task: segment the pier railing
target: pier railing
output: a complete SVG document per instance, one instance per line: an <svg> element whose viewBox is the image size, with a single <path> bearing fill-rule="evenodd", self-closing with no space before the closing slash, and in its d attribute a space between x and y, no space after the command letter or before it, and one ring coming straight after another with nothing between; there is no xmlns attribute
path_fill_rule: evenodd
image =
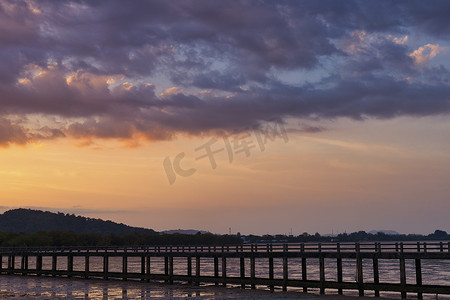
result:
<svg viewBox="0 0 450 300"><path fill-rule="evenodd" d="M246 287L267 286L272 290L279 285L284 291L289 287L300 287L305 293L310 288L317 288L323 295L327 289L335 289L340 295L345 290L357 290L362 297L366 291L374 291L374 296L379 296L381 291L398 292L406 299L407 293L414 293L421 300L424 293L435 294L450 294L450 285L435 285L423 284L423 260L445 261L447 265L450 260L450 242L377 242L373 243L288 243L224 245L162 246L103 247L0 247L0 274L19 275L40 275L92 278L115 279L163 280L169 283L179 281L195 283L236 284ZM400 283L380 282L380 260L387 260L398 267ZM344 281L343 272L343 260L352 260L356 267L356 281ZM227 264L231 259L238 259L239 276L227 276ZM109 261L113 258L121 258L122 272L110 272ZM414 268L414 275L415 283L407 283L407 273L406 262L414 262ZM289 274L289 264L301 265L301 278L292 278ZM370 269L373 273L370 281L365 280L363 268L369 259L372 265ZM336 275L336 280L326 279L325 264L329 265L334 265L333 271ZM139 261L140 272L129 272L128 264L131 259ZM164 271L155 272L154 258L164 259ZM267 274L256 273L256 262L267 264ZM174 263L185 264L185 274L174 274ZM319 280L308 279L311 267L318 268ZM93 271L92 262L96 258L102 260L102 270ZM213 270L213 275L202 274L201 269L206 266ZM274 269L282 269L282 278L275 278ZM49 268L43 267L43 258L52 260ZM64 270L58 264L58 258L64 258L65 263ZM74 257L78 261L76 270L74 270ZM32 269L29 260L33 258L34 266ZM80 271L80 258L84 263ZM318 264L311 264L312 260L318 261ZM15 263L20 259L20 264Z"/></svg>
<svg viewBox="0 0 450 300"><path fill-rule="evenodd" d="M450 252L450 242L362 242L360 243L253 243L229 245L175 245L153 246L71 246L49 247L0 247L0 253L39 252L39 253L58 252L126 252L147 252L151 253L164 252L198 252L202 253L207 252L338 252L352 252L383 253L437 253Z"/></svg>

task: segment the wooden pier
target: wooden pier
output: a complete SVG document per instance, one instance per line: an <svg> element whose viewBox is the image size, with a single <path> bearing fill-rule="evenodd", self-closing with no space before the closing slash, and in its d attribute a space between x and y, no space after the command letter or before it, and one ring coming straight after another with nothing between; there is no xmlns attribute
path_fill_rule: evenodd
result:
<svg viewBox="0 0 450 300"><path fill-rule="evenodd" d="M228 284L254 289L258 286L267 286L272 290L278 287L285 291L290 287L301 288L305 293L311 288L318 289L322 295L331 289L342 295L343 290L357 290L360 296L364 296L366 291L374 291L374 296L379 296L380 292L398 292L404 300L409 292L421 299L426 294L450 294L450 285L438 285L422 284L423 260L450 260L450 242L425 242L407 243L349 243L251 244L216 246L150 246L128 247L78 247L0 248L0 274L11 275L55 276L149 281L153 280L166 282L213 283L226 286ZM400 283L380 282L380 260L386 260L398 266ZM343 260L353 260L356 266L356 277L354 281L345 281L343 275ZM228 276L227 264L231 259L238 260L239 276ZM312 260L318 261L319 280L308 280ZM288 272L293 263L301 264L301 278L291 278ZM363 260L366 264L369 259L373 273L369 282L364 277ZM325 262L332 265L336 280L326 280ZM121 271L111 271L109 260L116 258L121 260ZM185 274L174 274L174 265L181 259L185 265ZM152 263L156 257L164 261L164 270L157 273ZM128 264L130 260L139 261L139 272L129 272ZM267 274L256 273L256 263L267 263ZM207 263L214 273L206 275L200 272ZM414 274L407 274L406 262L414 264ZM93 270L92 260L101 261L101 270ZM275 278L274 269L282 269L282 278ZM43 259L52 261L47 268L43 267ZM414 283L407 283L407 276L416 278ZM59 260L64 260L64 266L57 265ZM77 270L74 269L74 259L77 259ZM80 271L80 259L83 263Z"/></svg>

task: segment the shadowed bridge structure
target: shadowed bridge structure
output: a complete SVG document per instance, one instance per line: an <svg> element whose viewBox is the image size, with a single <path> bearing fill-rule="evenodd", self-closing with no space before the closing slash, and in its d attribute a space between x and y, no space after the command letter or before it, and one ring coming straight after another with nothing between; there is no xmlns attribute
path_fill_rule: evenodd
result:
<svg viewBox="0 0 450 300"><path fill-rule="evenodd" d="M424 265L423 260L443 262L444 273L450 265L450 242L429 242L377 243L318 243L258 244L186 246L150 246L116 247L0 247L0 274L8 275L53 276L131 280L176 282L187 282L195 284L212 283L225 286L229 284L254 289L258 286L268 286L272 291L279 286L284 292L290 287L295 287L306 293L310 289L318 289L321 294L325 294L327 290L335 290L340 295L345 290L357 290L360 296L364 296L366 291L371 291L376 297L382 292L398 292L404 300L409 292L422 299L424 294L450 294L450 284L443 285L423 284ZM380 282L380 261L388 262L397 267L399 272L399 282ZM343 261L355 262L355 281L343 280ZM231 276L227 273L229 260L238 261L239 276ZM110 259L121 259L121 271L110 271ZM301 278L290 278L289 269L294 265L301 269ZM318 268L319 279L312 280L308 278L311 267ZM371 281L366 280L364 267L369 261L371 265ZM174 274L174 264L183 264L184 274ZM138 261L138 272L129 270L129 260ZM267 264L266 272L256 272L257 263ZM154 263L156 259L163 260L163 269L155 268ZM406 263L414 264L413 274L407 274ZM326 270L335 274L335 280L326 279ZM212 270L212 274L201 274L205 265ZM275 278L274 269L282 270L280 278ZM407 282L407 275L415 277L414 283ZM101 261L100 266L94 266L93 261ZM46 268L42 260L51 261ZM74 259L78 267L74 270ZM61 260L65 262L63 266L59 264Z"/></svg>

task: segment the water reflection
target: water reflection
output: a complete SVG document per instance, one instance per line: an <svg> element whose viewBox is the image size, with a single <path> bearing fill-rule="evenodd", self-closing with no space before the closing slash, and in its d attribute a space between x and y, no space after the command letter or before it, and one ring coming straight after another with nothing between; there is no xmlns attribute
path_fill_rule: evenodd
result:
<svg viewBox="0 0 450 300"><path fill-rule="evenodd" d="M226 289L203 288L199 290L193 287L173 288L167 285L159 285L154 283L149 285L141 284L132 281L125 283L120 282L92 280L88 281L77 280L28 277L24 278L0 276L0 298L4 298L5 293L25 294L29 297L39 297L51 299L67 298L76 299L147 299L151 297L167 298L200 297L217 297L217 293L229 299ZM427 260L422 260L423 284L450 285L450 260ZM379 270L380 282L395 283L400 283L399 261L390 259L379 259ZM348 282L356 282L356 264L354 259L343 259L343 281ZM289 259L289 265L288 272L291 279L302 279L302 272L301 259ZM319 280L319 259L307 259L308 280ZM336 259L325 259L326 280L337 281ZM255 268L257 277L268 277L268 258L257 258ZM229 258L227 262L227 276L240 276L240 262L238 258ZM187 275L187 258L174 258L174 275ZM373 262L369 259L363 259L364 282L373 282ZM201 258L201 275L213 276L213 258ZM151 257L151 273L164 273L164 258ZM415 284L415 267L414 260L406 260L407 283ZM109 271L122 272L122 258L112 256L109 260ZM128 272L140 273L141 260L137 257L130 257L128 261ZM90 271L102 271L103 265L103 258L94 256L90 258ZM274 259L274 278L282 278L283 274L281 259ZM84 257L75 257L74 262L74 270L84 270L85 266ZM51 270L52 266L51 257L43 257L43 270ZM67 266L67 258L58 258L57 270L65 270ZM250 260L245 258L245 276L250 277ZM20 269L21 256L16 256L15 261L15 266ZM29 268L35 268L35 259L30 257ZM398 294L383 294L383 296L398 298ZM358 291L348 291L347 294L354 295ZM450 299L449 296L440 296L439 299ZM219 260L219 270L223 269L221 260ZM193 272L195 272L195 261L192 261ZM4 258L2 262L5 269L7 263ZM267 289L267 286L259 286L258 289ZM430 295L428 299L436 299L434 295ZM293 291L299 291L299 289L289 288ZM309 290L313 292L318 292L314 289ZM370 290L367 294L371 294Z"/></svg>
<svg viewBox="0 0 450 300"><path fill-rule="evenodd" d="M155 298L168 299L194 298L201 299L272 299L274 295L266 291L259 291L241 290L233 288L225 288L210 286L190 286L178 284L172 285L153 283L132 282L94 280L42 277L30 277L10 276L0 275L0 298L27 299L120 299L151 299ZM278 297L285 299L289 298L294 299L298 298L298 293L292 294L288 293ZM306 299L313 297L308 295Z"/></svg>

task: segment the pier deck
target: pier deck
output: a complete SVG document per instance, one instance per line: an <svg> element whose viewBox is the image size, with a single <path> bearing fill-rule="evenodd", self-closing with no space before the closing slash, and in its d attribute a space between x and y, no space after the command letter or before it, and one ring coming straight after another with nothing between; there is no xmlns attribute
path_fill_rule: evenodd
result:
<svg viewBox="0 0 450 300"><path fill-rule="evenodd" d="M0 274L16 275L55 276L130 280L131 279L146 281L155 280L171 283L178 281L194 283L214 283L218 285L236 284L254 289L259 285L269 286L272 291L277 285L286 291L288 287L302 288L305 293L310 288L318 288L321 294L325 294L327 289L335 289L340 295L345 290L357 290L362 297L366 291L374 291L377 297L381 291L398 292L406 299L407 293L414 293L421 300L424 293L435 294L450 294L450 286L422 284L423 260L450 260L450 242L423 242L411 243L404 243L332 243L270 244L250 244L215 246L149 246L127 247L44 247L0 248ZM398 266L399 274L399 283L380 282L380 260L388 260ZM343 275L343 260L353 260L356 266L356 280L352 282L345 281ZM319 280L308 280L308 272L311 260L318 260ZM231 259L239 260L239 276L228 276L227 271L227 262ZM291 278L288 271L290 264L301 262L301 278ZM364 279L363 261L371 260L372 281L368 282ZM153 258L164 259L164 271L158 274L152 266ZM180 263L177 258L183 258L186 274L174 274L174 263ZM121 271L110 271L109 260L118 257L121 261ZM325 260L328 268L331 260L337 280L326 279ZM131 259L140 261L140 272L129 272L128 263ZM267 274L256 273L256 262L267 261ZM91 262L95 259L102 259L102 270L93 271ZM79 262L80 256L84 262L82 269L74 270L74 257ZM213 275L206 275L201 272L206 263L213 271ZM414 264L414 274L407 274L406 262ZM43 258L51 260L51 268L43 268ZM275 278L274 269L282 269L282 278ZM65 264L63 270L57 263L63 257ZM415 276L415 283L407 283L407 277ZM30 259L34 266L30 267Z"/></svg>

